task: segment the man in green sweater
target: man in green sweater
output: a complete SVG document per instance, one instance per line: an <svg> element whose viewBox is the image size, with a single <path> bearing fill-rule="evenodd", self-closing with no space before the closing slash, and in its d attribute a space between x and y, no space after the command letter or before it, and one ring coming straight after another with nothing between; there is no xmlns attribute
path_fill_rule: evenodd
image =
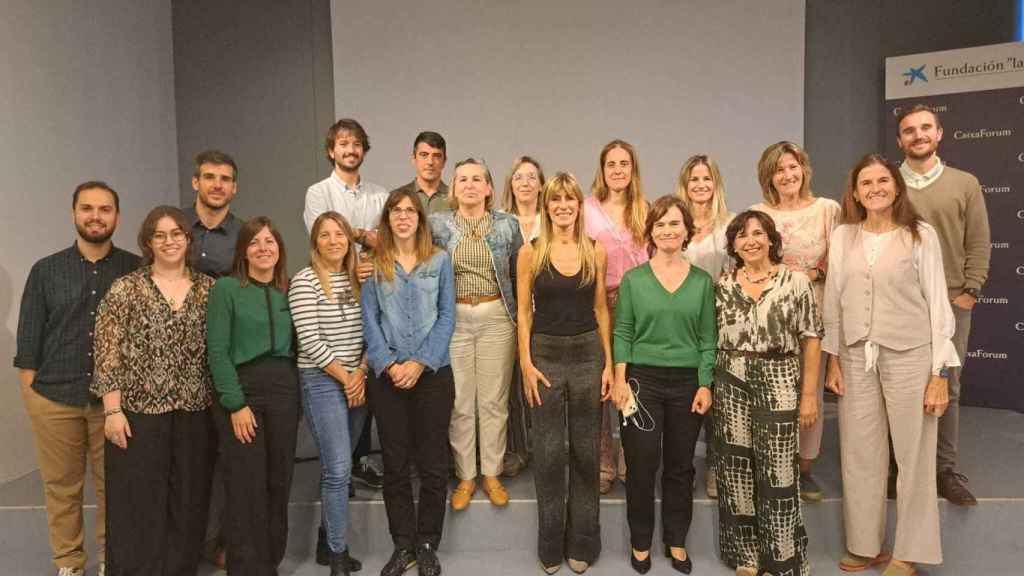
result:
<svg viewBox="0 0 1024 576"><path fill-rule="evenodd" d="M968 173L945 165L936 154L943 132L938 115L923 104L911 108L900 117L897 141L906 156L900 170L908 186L909 197L922 218L936 229L942 249L945 275L956 323L953 343L960 361L964 365L971 321L971 311L988 276L991 248L989 222L983 193L976 177ZM967 487L967 478L958 471L959 405L962 366L949 370L949 407L939 421L937 461L939 495L956 505L971 506L978 503Z"/></svg>

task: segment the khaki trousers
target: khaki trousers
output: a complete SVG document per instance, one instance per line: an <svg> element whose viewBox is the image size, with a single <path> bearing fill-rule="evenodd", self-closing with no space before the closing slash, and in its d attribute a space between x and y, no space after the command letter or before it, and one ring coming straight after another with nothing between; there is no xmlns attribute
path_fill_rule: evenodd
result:
<svg viewBox="0 0 1024 576"><path fill-rule="evenodd" d="M87 559L84 547L83 516L84 488L86 473L86 459L90 461L97 504L95 531L100 560L104 557L105 543L104 436L104 419L102 405L92 404L82 407L69 406L52 401L42 396L30 387L22 386L22 393L34 433L37 458L43 483L49 536L54 563L58 567L84 568Z"/></svg>
<svg viewBox="0 0 1024 576"><path fill-rule="evenodd" d="M450 345L451 365L454 377L455 399L449 427L449 440L452 447L457 477L464 480L474 479L478 475L476 458L478 442L480 457L480 473L486 476L496 476L500 474L507 443L508 406L510 383L514 362L515 328L508 315L502 299L473 305L457 303L455 329ZM479 439L476 431L479 417Z"/></svg>
<svg viewBox="0 0 1024 576"><path fill-rule="evenodd" d="M865 372L864 344L840 349L840 359L846 390L839 402L840 443L842 460L844 522L848 550L855 555L874 557L881 551L885 534L888 461L887 438L891 435L894 455L899 469L897 485L897 522L893 558L903 561L936 564L942 561L936 478L936 450L938 418L924 413L924 392L931 375L931 344L904 351L879 347L876 369Z"/></svg>

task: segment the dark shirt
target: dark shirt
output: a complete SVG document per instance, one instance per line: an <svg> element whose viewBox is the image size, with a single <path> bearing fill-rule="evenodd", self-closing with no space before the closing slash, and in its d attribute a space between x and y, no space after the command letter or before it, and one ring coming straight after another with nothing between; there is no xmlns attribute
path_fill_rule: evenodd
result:
<svg viewBox="0 0 1024 576"><path fill-rule="evenodd" d="M428 215L439 212L447 211L452 209L449 203L449 198L448 187L443 181L439 182L438 190L432 196L428 196L418 185L418 181L414 178L411 182L395 190L409 191L414 192L420 200L421 204Z"/></svg>
<svg viewBox="0 0 1024 576"><path fill-rule="evenodd" d="M594 310L594 298L596 287L596 281L592 280L588 285L581 286L583 271L582 267L574 276L564 276L549 261L535 278L533 296L535 309L532 329L534 333L555 336L574 336L597 330L596 318Z"/></svg>
<svg viewBox="0 0 1024 576"><path fill-rule="evenodd" d="M17 336L17 351L14 360L14 367L37 371L31 387L43 397L65 405L84 406L95 399L89 391L93 373L93 339L95 314L101 300L116 279L136 269L141 262L138 256L115 247L103 258L94 263L82 256L76 245L40 260L31 269L22 297Z"/></svg>
<svg viewBox="0 0 1024 576"><path fill-rule="evenodd" d="M216 279L231 273L237 239L242 225L242 221L229 212L217 227L210 229L205 226L200 219L194 205L183 210L189 223L191 224L193 237L190 249L191 262L194 269Z"/></svg>

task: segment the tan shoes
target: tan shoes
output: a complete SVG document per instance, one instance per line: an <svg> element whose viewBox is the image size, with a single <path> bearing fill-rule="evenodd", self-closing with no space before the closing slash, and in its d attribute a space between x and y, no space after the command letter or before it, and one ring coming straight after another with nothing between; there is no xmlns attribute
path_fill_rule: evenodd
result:
<svg viewBox="0 0 1024 576"><path fill-rule="evenodd" d="M509 494L498 478L494 476L484 476L482 484L483 491L487 494L493 506L503 507L507 505L509 501Z"/></svg>
<svg viewBox="0 0 1024 576"><path fill-rule="evenodd" d="M913 565L907 564L898 564L894 562L890 562L886 568L882 573L882 576L916 576L917 572Z"/></svg>
<svg viewBox="0 0 1024 576"><path fill-rule="evenodd" d="M453 510L460 511L467 508L476 489L476 484L474 480L461 480L452 493L451 498L451 506Z"/></svg>
<svg viewBox="0 0 1024 576"><path fill-rule="evenodd" d="M842 558L839 563L840 569L845 572L858 572L863 571L874 566L882 564L890 560L891 556L888 552L882 551L877 556L873 557L860 556L847 552Z"/></svg>

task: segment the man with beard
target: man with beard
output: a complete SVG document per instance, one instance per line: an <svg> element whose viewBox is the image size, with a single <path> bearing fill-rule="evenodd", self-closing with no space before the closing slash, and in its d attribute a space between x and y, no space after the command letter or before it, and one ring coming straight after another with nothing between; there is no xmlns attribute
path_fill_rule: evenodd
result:
<svg viewBox="0 0 1024 576"><path fill-rule="evenodd" d="M183 210L192 226L191 260L196 270L216 278L229 274L232 267L236 243L242 223L230 210L230 205L237 191L237 165L231 156L218 150L209 150L196 155L192 187L197 192L193 205Z"/></svg>
<svg viewBox="0 0 1024 576"><path fill-rule="evenodd" d="M977 178L969 173L945 165L936 154L943 132L937 113L920 103L906 111L899 120L898 143L906 158L899 169L908 186L908 196L919 213L937 232L942 250L945 275L957 327L952 340L959 360L964 364L971 322L971 311L988 276L991 249L989 224L984 196ZM954 505L972 506L978 503L967 487L967 479L958 469L959 407L962 367L949 368L948 381L949 403L946 412L939 420L937 455L938 493Z"/></svg>
<svg viewBox="0 0 1024 576"><path fill-rule="evenodd" d="M31 268L21 301L14 366L18 368L23 396L33 429L38 462L44 488L49 538L59 576L82 576L86 562L83 529L83 494L86 472L86 460L90 462L97 507L95 530L100 559L100 576L106 572L102 558L105 546L104 435L104 414L102 404L89 391L93 370L93 338L96 309L115 279L136 269L140 261L138 256L113 246L111 239L119 220L119 199L115 191L104 182L90 181L77 186L73 194L73 218L78 237L72 246L40 260Z"/></svg>

